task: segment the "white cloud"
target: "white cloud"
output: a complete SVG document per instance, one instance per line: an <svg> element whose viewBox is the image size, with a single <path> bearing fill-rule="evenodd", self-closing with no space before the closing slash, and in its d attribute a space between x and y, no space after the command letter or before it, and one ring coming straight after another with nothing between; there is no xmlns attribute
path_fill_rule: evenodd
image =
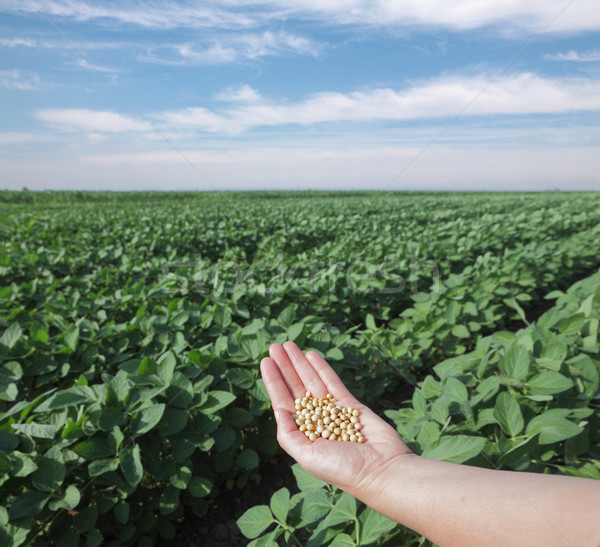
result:
<svg viewBox="0 0 600 547"><path fill-rule="evenodd" d="M373 89L348 93L326 92L315 94L298 103L279 103L264 101L234 106L218 112L202 107L191 107L183 110L159 113L155 116L168 126L212 132L237 133L260 126L275 126L287 124L308 125L325 122L369 122L383 120L404 121L455 116L464 111L464 115L506 115L551 114L575 111L600 110L600 80L584 79L548 79L528 72L500 78L491 84L489 78L481 76L463 77L442 77L413 85L403 90L385 88Z"/></svg>
<svg viewBox="0 0 600 547"><path fill-rule="evenodd" d="M505 30L539 32L551 24L547 31L572 32L600 29L600 11L597 7L597 0L579 0L569 3L564 0L453 0L405 0L401 2L388 0L305 0L299 3L286 0L207 1L200 3L189 0L149 3L138 0L107 1L100 3L70 0L37 0L36 4L19 0L7 0L2 9L6 12L41 12L49 15L73 18L79 20L105 22L112 21L152 28L247 29L292 18L313 20L330 25L367 25L413 29L417 27L439 27L461 30L495 26Z"/></svg>
<svg viewBox="0 0 600 547"><path fill-rule="evenodd" d="M140 121L115 113L107 111L94 111L83 109L46 109L38 111L35 115L38 119L62 130L70 132L112 133L135 132L139 132L150 131L152 128L151 124L145 121Z"/></svg>
<svg viewBox="0 0 600 547"><path fill-rule="evenodd" d="M197 43L188 42L157 47L152 47L140 60L151 62L172 65L216 65L255 59L266 56L277 56L289 53L317 56L320 46L303 37L281 31L277 32L266 31L261 33L227 34L220 35L217 39L201 41Z"/></svg>
<svg viewBox="0 0 600 547"><path fill-rule="evenodd" d="M14 38L8 38L10 39L4 38L0 39L0 46L7 47L35 47L37 42L29 38L24 38L16 37Z"/></svg>
<svg viewBox="0 0 600 547"><path fill-rule="evenodd" d="M26 73L17 69L11 70L0 70L0 87L11 89L26 90L34 90L39 89L41 81L38 75L33 73Z"/></svg>
<svg viewBox="0 0 600 547"><path fill-rule="evenodd" d="M243 9L235 10L235 2L231 3L215 1L200 3L186 0L151 3L135 0L116 1L107 0L101 3L77 0L38 0L34 3L20 0L6 0L0 9L7 12L25 12L34 13L38 12L55 17L73 18L79 21L94 21L104 22L111 21L151 28L176 28L180 27L193 28L243 28L253 26L262 17L260 13L244 13Z"/></svg>
<svg viewBox="0 0 600 547"><path fill-rule="evenodd" d="M245 84L238 87L228 87L215 94L213 98L216 100L226 102L238 102L253 103L261 100L261 96L257 91L247 84Z"/></svg>
<svg viewBox="0 0 600 547"><path fill-rule="evenodd" d="M100 65L93 63L86 59L81 58L76 61L73 64L78 67L102 73L120 73L124 71L119 68L111 67L104 65Z"/></svg>
<svg viewBox="0 0 600 547"><path fill-rule="evenodd" d="M136 119L115 112L80 109L52 109L40 110L35 114L38 119L61 130L100 133L143 132L150 138L154 124L162 133L169 132L175 134L179 131L233 135L257 128L291 125L308 126L318 124L345 122L365 123L386 121L401 122L447 119L460 115L464 117L557 114L579 111L600 111L600 80L587 78L546 78L530 73L522 73L500 78L492 83L484 76L446 76L413 84L404 89L379 88L356 91L348 93L324 92L311 95L298 102L274 101L263 97L248 85L223 90L213 98L224 102L223 108L190 107L179 110L158 112L149 115L153 122Z"/></svg>
<svg viewBox="0 0 600 547"><path fill-rule="evenodd" d="M588 62L600 62L600 49L595 49L582 52L572 50L565 53L549 54L543 57L548 60L563 61Z"/></svg>

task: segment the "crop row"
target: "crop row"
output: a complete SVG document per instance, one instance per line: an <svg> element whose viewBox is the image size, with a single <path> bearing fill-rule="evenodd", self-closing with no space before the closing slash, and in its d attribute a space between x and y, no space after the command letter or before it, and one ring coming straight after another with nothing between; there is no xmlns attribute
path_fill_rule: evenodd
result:
<svg viewBox="0 0 600 547"><path fill-rule="evenodd" d="M463 356L481 344L482 337L503 327L533 307L549 291L565 287L599 265L600 206L597 194L457 195L352 194L341 197L321 194L127 195L95 194L89 198L68 194L36 194L27 205L5 193L1 209L0 306L0 535L15 546L33 540L63 544L152 544L158 534L168 539L175 534L174 522L189 510L201 518L224 490L260 482L259 464L278 452L270 407L257 365L270 343L291 340L322 352L359 398L371 405L380 399L386 408L398 408L400 402L389 398L400 382L421 382L438 362Z"/></svg>

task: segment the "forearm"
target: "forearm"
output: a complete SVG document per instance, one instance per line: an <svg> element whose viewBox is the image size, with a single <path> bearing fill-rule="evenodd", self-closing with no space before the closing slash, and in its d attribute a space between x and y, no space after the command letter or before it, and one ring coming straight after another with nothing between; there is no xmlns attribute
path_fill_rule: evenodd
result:
<svg viewBox="0 0 600 547"><path fill-rule="evenodd" d="M503 545L547 545L600 546L600 481L553 475L498 471L432 460L413 455L404 455L396 458L368 484L363 484L351 493L379 512L417 531L439 545Z"/></svg>

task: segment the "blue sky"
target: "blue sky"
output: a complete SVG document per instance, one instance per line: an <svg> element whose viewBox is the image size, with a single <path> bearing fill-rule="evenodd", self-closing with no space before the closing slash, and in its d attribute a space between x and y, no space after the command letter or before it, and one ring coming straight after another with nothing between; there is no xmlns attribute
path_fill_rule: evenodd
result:
<svg viewBox="0 0 600 547"><path fill-rule="evenodd" d="M198 189L202 190L315 188L481 190L600 189L600 10L596 0L453 0L364 1L360 0L249 1L233 0L196 2L180 0L164 2L64 0L2 0L0 6L0 189Z"/></svg>

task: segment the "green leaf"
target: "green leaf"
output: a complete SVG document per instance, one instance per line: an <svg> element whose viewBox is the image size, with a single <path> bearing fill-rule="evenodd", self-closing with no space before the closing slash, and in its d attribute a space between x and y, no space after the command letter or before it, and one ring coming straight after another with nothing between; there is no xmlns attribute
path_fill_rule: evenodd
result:
<svg viewBox="0 0 600 547"><path fill-rule="evenodd" d="M73 485L69 485L65 490L61 497L56 500L52 500L49 504L50 509L55 511L61 509L71 510L75 508L80 503L81 499L81 495L77 487Z"/></svg>
<svg viewBox="0 0 600 547"><path fill-rule="evenodd" d="M96 396L93 390L87 386L76 386L56 393L49 405L49 409L56 410L71 406L81 404L96 400Z"/></svg>
<svg viewBox="0 0 600 547"><path fill-rule="evenodd" d="M367 545L376 541L397 526L396 522L375 511L367 506L359 516L360 530L360 545Z"/></svg>
<svg viewBox="0 0 600 547"><path fill-rule="evenodd" d="M258 505L247 510L237 521L237 523L241 531L244 536L251 539L256 537L266 530L268 526L274 522L273 516L268 506L264 505Z"/></svg>
<svg viewBox="0 0 600 547"><path fill-rule="evenodd" d="M468 329L465 325L460 324L453 327L451 333L452 331L452 335L458 338L467 338L471 335Z"/></svg>
<svg viewBox="0 0 600 547"><path fill-rule="evenodd" d="M304 329L304 322L299 322L292 325L287 328L287 337L289 341L295 341L299 338L302 333Z"/></svg>
<svg viewBox="0 0 600 547"><path fill-rule="evenodd" d="M326 519L327 526L331 527L343 522L347 522L356 518L357 503L355 498L346 492L342 492L340 497Z"/></svg>
<svg viewBox="0 0 600 547"><path fill-rule="evenodd" d="M333 506L327 492L323 489L319 488L318 490L313 490L307 491L302 500L301 511L301 518L303 525L306 525L321 519L330 512Z"/></svg>
<svg viewBox="0 0 600 547"><path fill-rule="evenodd" d="M204 414L212 414L225 407L235 400L236 396L232 393L224 391L215 390L210 392L209 391L207 402L203 405L202 405L201 409Z"/></svg>
<svg viewBox="0 0 600 547"><path fill-rule="evenodd" d="M290 506L290 493L287 488L283 487L277 491L273 494L270 500L270 508L273 514L281 523L285 523L287 518L288 513Z"/></svg>
<svg viewBox="0 0 600 547"><path fill-rule="evenodd" d="M501 426L505 433L513 437L519 434L522 430L524 426L524 421L519 404L506 392L501 392L496 399L496 404L494 410L494 417Z"/></svg>
<svg viewBox="0 0 600 547"><path fill-rule="evenodd" d="M328 545L331 547L354 547L357 545L351 537L351 536L345 533L336 534L332 542ZM362 542L358 545L365 545L368 543L362 543Z"/></svg>
<svg viewBox="0 0 600 547"><path fill-rule="evenodd" d="M256 379L252 371L247 368L234 367L234 368L229 369L227 374L230 381L235 385L240 388L245 390L250 388L255 384Z"/></svg>
<svg viewBox="0 0 600 547"><path fill-rule="evenodd" d="M57 454L52 454L49 452L40 459L37 471L32 476L32 484L37 489L46 492L51 493L58 489L64 480L66 473L66 467L61 457Z"/></svg>
<svg viewBox="0 0 600 547"><path fill-rule="evenodd" d="M584 313L577 313L563 319L559 324L559 332L562 334L567 336L570 335L578 334L581 330L585 322L586 318Z"/></svg>
<svg viewBox="0 0 600 547"><path fill-rule="evenodd" d="M64 337L65 342L69 348L74 352L78 344L79 336L79 330L78 326L74 325L70 325L66 331Z"/></svg>
<svg viewBox="0 0 600 547"><path fill-rule="evenodd" d="M540 373L529 379L526 383L532 395L543 395L560 393L573 387L573 382L565 376L555 371L548 370Z"/></svg>
<svg viewBox="0 0 600 547"><path fill-rule="evenodd" d="M189 483L192 476L192 472L190 468L186 466L182 466L177 469L175 474L170 476L169 479L172 485L179 489L186 489Z"/></svg>
<svg viewBox="0 0 600 547"><path fill-rule="evenodd" d="M135 437L143 434L149 431L156 426L161 419L165 410L165 403L158 403L144 408L137 413L132 421L132 435Z"/></svg>
<svg viewBox="0 0 600 547"><path fill-rule="evenodd" d="M344 357L343 353L339 348L333 347L334 348L329 348L325 354L325 359L330 360L339 361L344 359Z"/></svg>
<svg viewBox="0 0 600 547"><path fill-rule="evenodd" d="M529 370L530 362L530 355L526 348L515 342L506 352L499 363L499 367L506 375L519 380L522 380L526 377Z"/></svg>
<svg viewBox="0 0 600 547"><path fill-rule="evenodd" d="M298 487L304 492L308 492L320 489L327 485L325 482L313 476L303 469L299 464L296 463L292 465L292 471L295 477Z"/></svg>
<svg viewBox="0 0 600 547"><path fill-rule="evenodd" d="M120 467L127 482L133 486L137 486L143 477L143 472L144 472L140 454L140 447L136 444L128 446L122 450L119 456Z"/></svg>
<svg viewBox="0 0 600 547"><path fill-rule="evenodd" d="M460 403L468 400L468 394L467 389L461 381L453 377L447 379L443 388L443 393L450 401L454 401Z"/></svg>
<svg viewBox="0 0 600 547"><path fill-rule="evenodd" d="M564 417L553 414L549 412L547 412L539 416L534 417L527 426L526 431L527 435L533 435L539 432L539 444L544 445L562 441L579 434L583 429Z"/></svg>
<svg viewBox="0 0 600 547"><path fill-rule="evenodd" d="M57 431L57 427L52 425L44 424L31 423L27 424L12 424L12 428L32 437L47 439L53 439Z"/></svg>
<svg viewBox="0 0 600 547"><path fill-rule="evenodd" d="M9 509L9 514L10 520L16 520L28 516L35 516L40 513L47 502L51 498L48 494L33 490L30 490L18 496Z"/></svg>
<svg viewBox="0 0 600 547"><path fill-rule="evenodd" d="M87 460L92 460L109 457L109 456L113 455L113 451L108 447L104 439L96 438L92 438L77 444L73 448L75 453Z"/></svg>
<svg viewBox="0 0 600 547"><path fill-rule="evenodd" d="M99 459L91 462L88 467L88 471L91 477L94 477L111 471L115 471L119 465L119 460L116 458L110 458L106 459Z"/></svg>
<svg viewBox="0 0 600 547"><path fill-rule="evenodd" d="M485 444L485 439L480 437L461 435L454 435L440 438L438 442L424 450L422 456L433 459L447 461L455 463L462 463L476 456L482 451Z"/></svg>
<svg viewBox="0 0 600 547"><path fill-rule="evenodd" d="M259 461L259 457L257 453L252 449L245 449L237 456L237 464L241 467L245 469L250 470L258 467Z"/></svg>
<svg viewBox="0 0 600 547"><path fill-rule="evenodd" d="M21 326L17 323L12 323L4 332L0 339L0 345L4 345L7 349L12 349L22 335L22 330Z"/></svg>
<svg viewBox="0 0 600 547"><path fill-rule="evenodd" d="M440 430L438 424L432 421L428 421L423 423L420 431L417 437L417 441L419 444L422 450L426 447L429 446L438 440L440 436Z"/></svg>
<svg viewBox="0 0 600 547"><path fill-rule="evenodd" d="M169 436L180 432L185 429L188 422L189 411L184 409L167 408L159 425L160 434L164 436Z"/></svg>
<svg viewBox="0 0 600 547"><path fill-rule="evenodd" d="M127 377L127 374L123 371L119 371L115 377L110 380L107 387L106 397L107 405L118 408L125 399L131 388L131 384Z"/></svg>
<svg viewBox="0 0 600 547"><path fill-rule="evenodd" d="M129 521L130 511L130 507L128 503L124 501L119 501L121 502L117 503L113 509L113 514L118 523L125 524Z"/></svg>
<svg viewBox="0 0 600 547"><path fill-rule="evenodd" d="M96 528L94 528L87 533L86 547L100 547L104 540L102 533ZM139 542L138 545L142 545Z"/></svg>
<svg viewBox="0 0 600 547"><path fill-rule="evenodd" d="M207 496L212 490L213 484L207 477L194 476L191 480L188 487L191 495L195 497L200 498Z"/></svg>
<svg viewBox="0 0 600 547"><path fill-rule="evenodd" d="M19 444L19 436L9 431L0 431L0 451L8 453L12 452Z"/></svg>
<svg viewBox="0 0 600 547"><path fill-rule="evenodd" d="M176 367L177 361L175 356L173 352L169 351L158 361L157 366L157 374L160 379L164 385L169 385L173 376Z"/></svg>
<svg viewBox="0 0 600 547"><path fill-rule="evenodd" d="M16 451L11 454L11 457L14 462L13 475L16 477L24 477L29 475L38 469L37 465L31 456Z"/></svg>
<svg viewBox="0 0 600 547"><path fill-rule="evenodd" d="M0 369L0 382L7 382L16 381L20 380L23 376L23 370L21 366L18 362L14 361L9 361L11 362L4 363Z"/></svg>
<svg viewBox="0 0 600 547"><path fill-rule="evenodd" d="M180 490L170 485L162 492L159 503L159 507L161 514L165 515L174 512L177 508L179 504L179 500Z"/></svg>

